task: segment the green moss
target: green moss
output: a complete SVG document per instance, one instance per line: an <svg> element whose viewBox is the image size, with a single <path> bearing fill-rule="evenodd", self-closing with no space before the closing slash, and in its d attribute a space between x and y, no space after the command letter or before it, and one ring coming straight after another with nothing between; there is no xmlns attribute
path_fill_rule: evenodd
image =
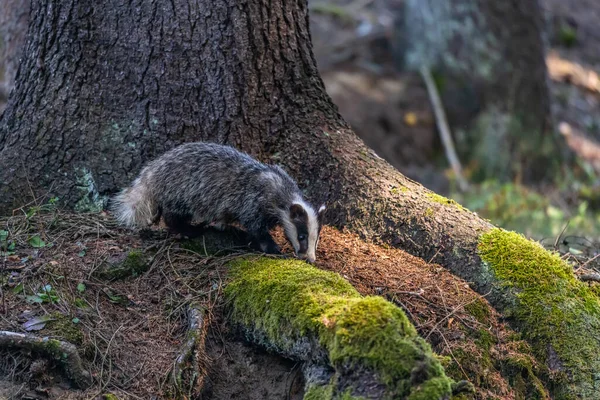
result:
<svg viewBox="0 0 600 400"><path fill-rule="evenodd" d="M115 260L108 260L93 274L101 279L112 280L122 279L131 276L138 276L144 273L150 267L143 253L139 250L133 249L123 258Z"/></svg>
<svg viewBox="0 0 600 400"><path fill-rule="evenodd" d="M304 395L303 400L330 400L334 399L334 393L335 385L334 383L329 383L331 384L321 386L315 385L309 385L308 389L306 390ZM341 400L366 400L363 396L353 396L350 390L348 389L340 395L335 398Z"/></svg>
<svg viewBox="0 0 600 400"><path fill-rule="evenodd" d="M427 217L431 217L435 214L434 213L433 209L428 207L425 211L425 216Z"/></svg>
<svg viewBox="0 0 600 400"><path fill-rule="evenodd" d="M138 275L144 272L149 268L142 252L138 250L131 250L128 254L125 260L122 265L122 269L131 270L134 276Z"/></svg>
<svg viewBox="0 0 600 400"><path fill-rule="evenodd" d="M390 189L390 192L395 195L408 192L410 190L406 187L404 186L397 187L395 186Z"/></svg>
<svg viewBox="0 0 600 400"><path fill-rule="evenodd" d="M111 393L108 393L103 395L103 400L119 400L119 398L115 395Z"/></svg>
<svg viewBox="0 0 600 400"><path fill-rule="evenodd" d="M546 390L543 384L537 376L534 370L534 364L532 359L525 355L514 355L506 359L502 366L504 375L508 378L510 386L515 389L515 391L523 395L524 398L529 399L547 399L548 397Z"/></svg>
<svg viewBox="0 0 600 400"><path fill-rule="evenodd" d="M599 284L596 282L590 282L589 284L589 288L591 292L595 294L596 296L600 298L600 284Z"/></svg>
<svg viewBox="0 0 600 400"><path fill-rule="evenodd" d="M74 304L77 308L84 309L89 308L89 306L87 302L85 300L80 298L76 298L73 302L73 306Z"/></svg>
<svg viewBox="0 0 600 400"><path fill-rule="evenodd" d="M450 199L432 192L425 195L433 201L440 204L446 205L450 205L462 211L468 211L468 210L454 200Z"/></svg>
<svg viewBox="0 0 600 400"><path fill-rule="evenodd" d="M600 303L598 297L583 283L576 279L571 266L557 255L546 250L540 245L516 233L497 229L493 229L481 236L479 246L479 253L481 258L495 275L498 283L513 293L514 301L508 303L503 314L514 319L524 336L532 345L534 353L539 360L546 364L560 364L570 377L569 384L559 387L555 393L556 398L571 398L579 396L591 398L597 396L597 388L600 378L597 373L600 369L600 335ZM549 360L549 347L555 352L556 356Z"/></svg>
<svg viewBox="0 0 600 400"><path fill-rule="evenodd" d="M73 323L71 318L64 315L59 312L51 313L52 320L47 325L45 329L47 330L49 335L61 337L64 340L76 345L79 345L83 343L84 337L83 333L79 325Z"/></svg>
<svg viewBox="0 0 600 400"><path fill-rule="evenodd" d="M487 330L482 328L477 331L477 338L475 342L481 349L485 351L488 355L490 350L497 342L496 338Z"/></svg>
<svg viewBox="0 0 600 400"><path fill-rule="evenodd" d="M61 343L59 340L53 339L48 339L48 340L45 345L45 349L50 353L51 353L54 358L60 359L62 355L61 347Z"/></svg>
<svg viewBox="0 0 600 400"><path fill-rule="evenodd" d="M455 379L464 379L466 372L471 382L478 387L488 387L493 383L489 381L489 371L493 369L493 365L492 358L489 351L481 348L476 351L465 342L465 347L456 347L452 349L452 360L446 366L446 373Z"/></svg>
<svg viewBox="0 0 600 400"><path fill-rule="evenodd" d="M231 281L224 291L232 306L232 319L266 334L269 340L284 349L289 348L299 336L314 335L328 352L331 364L335 367L359 365L373 369L392 392L398 393L411 399L440 398L450 393L451 380L445 376L442 366L433 355L429 346L417 333L401 309L380 297L363 297L347 282L337 274L322 271L297 260L249 259L238 259L231 264ZM423 377L422 382L411 382L411 375Z"/></svg>
<svg viewBox="0 0 600 400"><path fill-rule="evenodd" d="M471 315L479 322L483 324L487 324L490 322L491 314L491 310L489 305L483 299L477 298L474 302L469 303L464 306L465 311Z"/></svg>
<svg viewBox="0 0 600 400"><path fill-rule="evenodd" d="M320 386L316 385L310 385L305 392L303 400L331 400L333 396L334 385L331 384L329 385Z"/></svg>

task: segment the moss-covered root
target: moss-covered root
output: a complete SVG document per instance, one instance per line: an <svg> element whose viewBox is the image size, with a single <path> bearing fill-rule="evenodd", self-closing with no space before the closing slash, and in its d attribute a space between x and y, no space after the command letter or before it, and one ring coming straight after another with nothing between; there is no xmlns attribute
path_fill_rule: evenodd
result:
<svg viewBox="0 0 600 400"><path fill-rule="evenodd" d="M205 345L208 324L206 320L206 313L202 307L195 305L190 305L187 312L188 322L187 338L178 356L175 361L171 375L177 398L193 398L198 397L203 388L207 372Z"/></svg>
<svg viewBox="0 0 600 400"><path fill-rule="evenodd" d="M515 233L495 228L480 237L479 249L480 257L493 274L497 285L508 289L502 312L513 321L533 347L536 357L548 367L553 395L555 399L600 399L600 299L583 283L576 279L571 266L558 256L547 251L542 246Z"/></svg>
<svg viewBox="0 0 600 400"><path fill-rule="evenodd" d="M334 399L367 398L398 399L442 399L451 396L453 381L445 375L443 368L425 341L420 337L403 312L396 306L380 297L362 297L353 287L337 274L322 271L296 260L277 260L261 258L244 258L231 263L230 281L224 291L231 308L231 320L242 327L250 339L276 351L284 356L305 361L307 365L323 365L321 369L309 368L313 373L305 373L307 384L306 398Z"/></svg>
<svg viewBox="0 0 600 400"><path fill-rule="evenodd" d="M73 344L45 337L43 338L28 334L24 334L6 331L0 331L0 348L5 348L9 347L14 348L26 349L36 353L41 354L60 363L63 367L69 379L78 387L84 389L88 388L92 383L92 379L90 373L84 369L76 348Z"/></svg>

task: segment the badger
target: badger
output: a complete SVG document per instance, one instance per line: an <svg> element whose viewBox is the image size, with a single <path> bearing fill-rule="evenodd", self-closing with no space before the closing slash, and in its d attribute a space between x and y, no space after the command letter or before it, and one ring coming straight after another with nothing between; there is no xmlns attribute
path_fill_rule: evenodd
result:
<svg viewBox="0 0 600 400"><path fill-rule="evenodd" d="M229 146L205 142L186 143L174 148L146 165L130 187L124 189L113 198L111 208L120 224L133 228L144 228L158 223L161 217L170 231L186 235L194 230L194 224L222 227L236 223L241 225L249 235L253 246L264 253L279 254L280 250L268 231L278 225L283 226L286 237L292 245L297 257L314 263L325 209L325 204L317 210L305 200L297 184L280 166L263 164L250 156Z"/></svg>

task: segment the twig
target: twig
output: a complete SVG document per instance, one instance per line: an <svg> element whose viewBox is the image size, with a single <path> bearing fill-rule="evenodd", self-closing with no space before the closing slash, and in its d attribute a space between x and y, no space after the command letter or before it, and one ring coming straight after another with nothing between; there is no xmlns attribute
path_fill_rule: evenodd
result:
<svg viewBox="0 0 600 400"><path fill-rule="evenodd" d="M568 220L558 237L557 237L555 242L554 245L554 249L556 249L560 240L560 239L566 230L570 222L570 220Z"/></svg>
<svg viewBox="0 0 600 400"><path fill-rule="evenodd" d="M92 382L92 378L89 372L84 369L75 345L70 343L46 337L38 337L30 334L26 334L7 331L0 331L0 347L13 347L26 349L40 353L51 359L56 360L62 365L67 375L77 387L85 389L91 386Z"/></svg>
<svg viewBox="0 0 600 400"><path fill-rule="evenodd" d="M99 381L101 385L101 389L98 394L103 390L104 390L110 381L110 376L112 373L112 366L111 368L109 364L109 377L105 383L101 382L103 381L104 369L104 365L110 349L112 343L114 339L118 333L125 325L126 324L121 324L118 329L114 332L109 341L107 345L107 347L103 355L101 363L100 377Z"/></svg>
<svg viewBox="0 0 600 400"><path fill-rule="evenodd" d="M589 273L591 274L586 274L579 276L579 279L582 281L591 281L600 282L600 274L596 273Z"/></svg>
<svg viewBox="0 0 600 400"><path fill-rule="evenodd" d="M430 336L442 323L448 319L454 314L465 307L466 306L478 300L480 298L476 298L472 300L459 305L452 310L451 311L451 312L438 321L430 331L424 338L426 341ZM481 297L485 297L484 298L489 295L489 292Z"/></svg>
<svg viewBox="0 0 600 400"><path fill-rule="evenodd" d="M420 72L425 83L430 99L446 155L451 166L454 171L460 190L464 192L468 190L469 186L463 175L461 165L455 150L445 112L438 92L431 73L427 67L421 67Z"/></svg>
<svg viewBox="0 0 600 400"><path fill-rule="evenodd" d="M579 269L584 268L589 264L596 260L596 259L600 258L600 253L595 256L586 261L586 262L579 267Z"/></svg>

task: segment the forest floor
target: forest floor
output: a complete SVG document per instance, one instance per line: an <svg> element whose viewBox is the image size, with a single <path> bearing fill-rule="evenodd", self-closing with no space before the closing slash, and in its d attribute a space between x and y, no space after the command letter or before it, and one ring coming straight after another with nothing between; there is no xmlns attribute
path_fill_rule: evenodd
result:
<svg viewBox="0 0 600 400"><path fill-rule="evenodd" d="M116 227L113 218L105 213L84 215L63 213L50 207L45 211L39 208L13 217L0 219L0 331L9 331L59 339L76 345L85 369L92 374L94 385L85 391L76 390L65 376L60 365L22 349L0 348L0 398L30 399L99 398L112 393L120 398L170 398L174 389L170 373L186 339L187 309L190 304L198 304L205 309L209 325L206 352L201 355L209 369L203 399L300 399L303 393L303 382L299 364L246 345L224 322L221 292L227 281L227 261L246 253L235 253L222 257L206 253L212 246L204 236L191 242L169 236L159 230L144 237ZM540 372L528 347L502 320L484 298L432 260L424 261L398 250L366 243L352 234L325 227L322 233L316 267L340 273L364 295L382 295L405 311L419 332L443 358L447 373L457 380L468 379L476 385L476 398L513 399L517 395L511 388L538 390ZM275 238L288 256L291 251L280 230L275 230Z"/></svg>
<svg viewBox="0 0 600 400"><path fill-rule="evenodd" d="M95 384L84 392L75 389L55 362L15 349L0 349L0 398L24 399L97 398L112 393L121 398L167 398L173 390L170 372L186 338L188 304L197 303L208 310L209 331L205 356L209 360L204 399L299 399L304 386L298 364L247 345L224 324L220 292L227 281L227 262L235 253L224 258L206 254L201 238L191 248L188 242L163 235L148 238L117 228L109 214L68 214L52 210L28 210L14 217L0 217L0 330L58 338L75 344ZM540 375L528 348L481 296L432 260L420 260L401 251L366 243L354 235L327 227L323 230L316 267L341 273L364 295L379 294L400 306L437 353L445 357L446 372L456 379L468 379L476 385L476 398L515 399L513 387L535 383L531 374ZM427 94L418 75L393 73L385 36L375 34L368 40L357 33L389 24L378 1L340 1L345 7L368 7L369 12L341 11L331 7L313 8L311 25L316 53L327 88L343 115L370 146L406 174L443 193L450 193ZM600 4L595 0L543 0L553 26L548 62L555 115L591 140L600 141L600 27ZM572 185L541 194L516 186L497 188L490 185L464 204L505 227L517 229L524 223L536 227L532 235L547 236L552 244L561 245L556 238L568 219L580 218L568 228L573 235L590 219L590 210L572 209L584 200ZM133 258L144 268L119 277L103 274L106 269ZM592 266L569 252L575 247L569 243L560 251L579 265L577 274L586 272L582 265ZM592 257L599 252L597 244L584 242L577 250ZM280 231L274 235L288 255L290 251ZM524 217L538 212L534 225ZM552 230L539 233L551 222Z"/></svg>

